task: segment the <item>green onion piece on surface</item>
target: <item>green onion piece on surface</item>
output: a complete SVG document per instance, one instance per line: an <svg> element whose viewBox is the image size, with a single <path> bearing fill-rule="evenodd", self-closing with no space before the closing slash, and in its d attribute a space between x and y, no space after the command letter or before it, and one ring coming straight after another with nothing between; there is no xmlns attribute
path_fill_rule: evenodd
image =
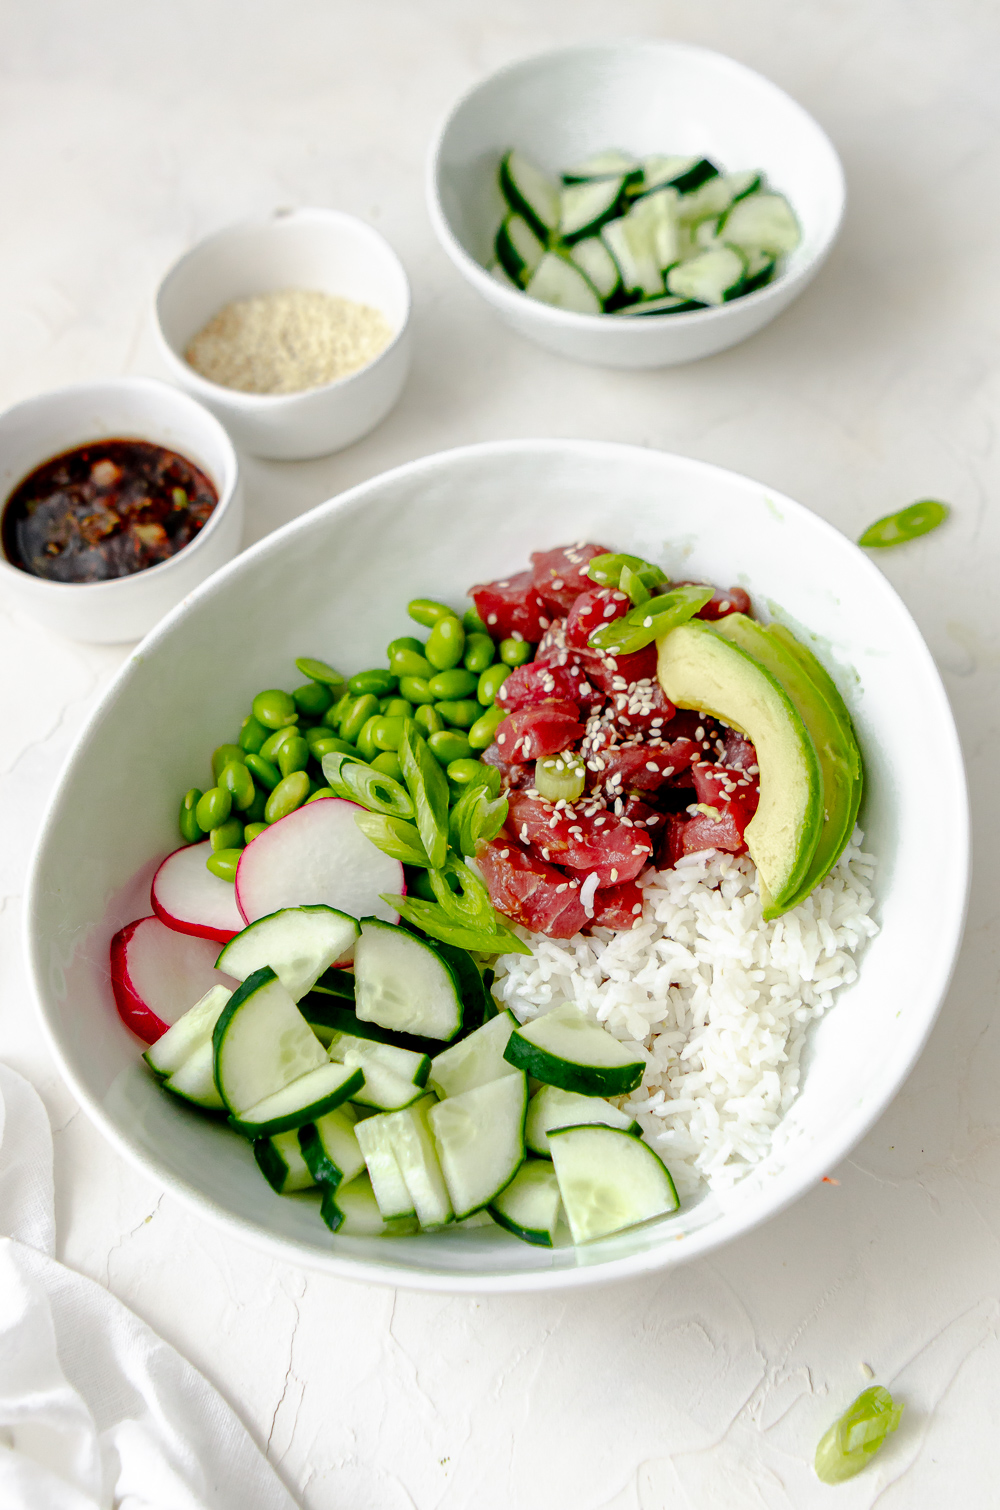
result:
<svg viewBox="0 0 1000 1510"><path fill-rule="evenodd" d="M815 1472L821 1481L832 1484L842 1482L858 1473L879 1449L889 1433L897 1429L904 1406L894 1404L891 1394L881 1386L874 1386L863 1391L823 1437L818 1445L814 1462Z"/></svg>
<svg viewBox="0 0 1000 1510"><path fill-rule="evenodd" d="M705 585L685 584L630 610L624 617L601 626L589 637L588 646L612 655L630 654L645 647L664 634L693 617L713 597L713 587Z"/></svg>
<svg viewBox="0 0 1000 1510"><path fill-rule="evenodd" d="M642 583L648 588L664 584L668 580L660 568L634 555L626 553L611 553L595 557L587 564L586 575L599 586L619 587L622 570L626 568L641 576Z"/></svg>
<svg viewBox="0 0 1000 1510"><path fill-rule="evenodd" d="M927 499L919 501L902 510L884 517L869 526L857 541L860 546L868 548L883 548L910 541L928 533L943 524L950 512L949 506L939 501Z"/></svg>
<svg viewBox="0 0 1000 1510"><path fill-rule="evenodd" d="M380 813L361 812L356 817L357 826L377 848L402 864L428 869L430 862L416 826L401 819Z"/></svg>
<svg viewBox="0 0 1000 1510"><path fill-rule="evenodd" d="M417 826L422 842L434 868L443 868L447 857L450 791L444 771L424 739L411 726L406 732L397 752L405 781L413 802Z"/></svg>
<svg viewBox="0 0 1000 1510"><path fill-rule="evenodd" d="M620 590L626 594L635 606L640 606L649 600L651 595L643 579L643 575L628 566L623 566L619 581Z"/></svg>

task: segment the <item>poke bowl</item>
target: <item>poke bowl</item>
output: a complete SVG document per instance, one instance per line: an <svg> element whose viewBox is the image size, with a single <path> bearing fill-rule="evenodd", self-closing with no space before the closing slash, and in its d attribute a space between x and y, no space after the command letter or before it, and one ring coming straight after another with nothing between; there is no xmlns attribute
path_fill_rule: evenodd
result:
<svg viewBox="0 0 1000 1510"><path fill-rule="evenodd" d="M124 1155L198 1213L283 1258L348 1278L438 1290L528 1290L604 1282L685 1261L751 1230L819 1181L874 1123L908 1074L939 1011L961 939L968 881L968 819L963 764L945 692L918 630L892 588L859 550L802 506L732 472L660 452L597 442L511 440L422 458L353 489L279 530L210 580L145 640L96 710L69 760L43 826L30 881L26 942L41 1016L65 1079L91 1118ZM791 644L860 752L825 872L816 857L834 802L811 764L838 742L809 723L812 754L786 762L751 703L790 707L789 678L752 637ZM230 1090L231 1024L260 1022L288 1011L307 1049L275 1086L254 1078L267 1055L249 1054L255 1092ZM684 690L685 647L757 668L739 719L723 690ZM165 1087L182 1025L208 1068L208 1091L233 1117L197 1109ZM357 1179L321 1178L340 1153L305 1141L305 1084L316 1087L311 1116L363 1147ZM487 668L438 691L455 705L435 728L412 655L448 677L480 641ZM926 825L923 772L907 755L916 722L934 727L941 820ZM270 761L270 810L244 838L216 844ZM180 1026L142 1025L160 977L187 973ZM406 1104L381 1100L371 1043L381 1041L417 1087ZM536 1172L535 1211L556 1191L550 1219L520 1225L504 1198L527 1168ZM399 1212L370 1195L388 1169L373 1141L382 1128L404 1189ZM254 941L294 912L299 941L262 956ZM544 761L558 782L585 771L581 798L539 792ZM452 1204L424 1223L433 1151L437 1194ZM575 1096L572 1120L536 1114L560 1095ZM566 1080L566 1031L590 1044ZM607 1216L622 1188L638 1203L625 1224ZM595 1186L585 1148L611 1148ZM474 611L458 661L445 642ZM446 769L443 850L434 794ZM654 674L625 675L655 645ZM486 1158L504 1167L470 1195ZM301 939L327 927L323 958ZM478 1137L475 1177L460 1166ZM413 1193L411 1155L428 1179ZM492 666L497 700L479 691ZM596 634L605 665L585 659ZM364 1185L369 1216L350 1203Z"/></svg>

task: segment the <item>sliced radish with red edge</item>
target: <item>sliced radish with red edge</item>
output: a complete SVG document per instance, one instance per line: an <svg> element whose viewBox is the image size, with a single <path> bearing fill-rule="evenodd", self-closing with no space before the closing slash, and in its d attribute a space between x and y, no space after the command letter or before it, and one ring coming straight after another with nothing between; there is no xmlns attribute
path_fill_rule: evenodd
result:
<svg viewBox="0 0 1000 1510"><path fill-rule="evenodd" d="M170 929L182 933L226 943L246 926L237 905L233 883L222 880L207 870L206 860L212 850L208 840L201 843L185 846L173 852L162 862L153 879L151 891L151 903L156 916Z"/></svg>
<svg viewBox="0 0 1000 1510"><path fill-rule="evenodd" d="M243 851L236 874L236 899L247 924L286 907L324 904L359 919L370 915L395 924L399 916L380 900L380 893L401 894L405 891L403 865L382 853L358 828L355 819L362 810L358 805L336 798L323 798L302 807L268 827Z"/></svg>
<svg viewBox="0 0 1000 1510"><path fill-rule="evenodd" d="M179 933L165 926L157 916L133 921L118 932L111 941L110 956L111 981L117 1009L124 1023L148 1044L154 1042L213 987L221 984L231 991L239 983L214 968L219 949L216 942Z"/></svg>

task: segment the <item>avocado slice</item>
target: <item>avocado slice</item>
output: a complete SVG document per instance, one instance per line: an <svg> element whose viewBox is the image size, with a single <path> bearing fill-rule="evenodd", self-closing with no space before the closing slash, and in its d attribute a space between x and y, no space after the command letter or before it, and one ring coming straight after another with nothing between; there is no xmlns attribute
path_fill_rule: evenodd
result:
<svg viewBox="0 0 1000 1510"><path fill-rule="evenodd" d="M823 779L814 741L797 707L779 680L751 653L717 632L719 622L689 621L658 640L658 678L667 697L677 705L714 716L749 737L757 751L760 774L760 798L758 810L746 831L747 846L757 868L765 918L775 918L793 906L809 873L823 826L824 804Z"/></svg>
<svg viewBox="0 0 1000 1510"><path fill-rule="evenodd" d="M743 614L731 614L713 623L712 630L752 655L777 679L791 699L809 731L818 756L823 782L824 815L822 828L809 869L790 907L802 900L824 879L836 862L852 832L860 798L861 765L859 751L847 710L827 673L816 660L783 626L763 626ZM832 707L828 690L821 682L832 688L840 708Z"/></svg>

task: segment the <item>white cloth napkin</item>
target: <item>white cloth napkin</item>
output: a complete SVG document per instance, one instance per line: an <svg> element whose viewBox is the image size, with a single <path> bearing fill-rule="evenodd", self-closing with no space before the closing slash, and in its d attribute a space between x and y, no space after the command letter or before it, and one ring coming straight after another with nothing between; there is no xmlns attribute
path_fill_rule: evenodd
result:
<svg viewBox="0 0 1000 1510"><path fill-rule="evenodd" d="M103 1288L54 1261L54 1212L51 1134L45 1108L31 1084L0 1063L0 1391L0 1510L275 1510L296 1510L293 1501L227 1404L191 1365Z"/></svg>

